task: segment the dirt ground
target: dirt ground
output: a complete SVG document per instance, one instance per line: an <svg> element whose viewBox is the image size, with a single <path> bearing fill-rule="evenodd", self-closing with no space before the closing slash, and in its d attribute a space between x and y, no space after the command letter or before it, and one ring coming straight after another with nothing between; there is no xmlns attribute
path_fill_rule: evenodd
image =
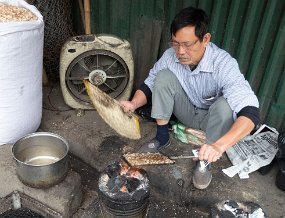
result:
<svg viewBox="0 0 285 218"><path fill-rule="evenodd" d="M216 203L227 200L233 200L239 202L246 202L250 201L259 204L265 213L270 217L276 218L285 217L285 212L284 205L285 193L275 187L275 179L277 171L277 165L275 164L271 171L266 175L262 175L258 172L251 173L249 179L240 180L237 176L230 178L223 174L222 170L232 165L225 154L221 159L212 166L213 178L209 187L205 190L198 190L193 187L192 180L192 174L194 165L194 161L190 160L178 160L175 164L169 165L163 165L147 166L143 167L147 172L150 180L151 188L150 206L148 210L147 217L211 217L211 207ZM129 151L135 151L143 143L155 136L155 124L141 119L140 122L142 135L142 139L136 141L127 139L120 136L104 122L94 110L88 111L75 110L68 107L63 100L59 84L55 84L44 88L44 105L42 122L39 131L45 131L57 133L69 141L70 149L70 170L78 172L81 176L84 196L82 204L74 217L102 217L100 210L97 193L98 185L98 180L100 173L107 166L115 161L120 159L123 154ZM171 147L164 151L166 155L186 155L191 153L192 146L177 141L172 135L171 137L172 143Z"/></svg>

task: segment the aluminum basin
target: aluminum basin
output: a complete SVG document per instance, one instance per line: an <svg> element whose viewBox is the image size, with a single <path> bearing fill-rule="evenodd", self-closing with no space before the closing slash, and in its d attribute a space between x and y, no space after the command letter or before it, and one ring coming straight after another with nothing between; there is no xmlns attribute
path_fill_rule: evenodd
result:
<svg viewBox="0 0 285 218"><path fill-rule="evenodd" d="M66 177L68 170L68 156L69 146L66 140L60 136L53 133L45 132L37 132L25 136L17 141L13 146L12 150L13 158L16 160L17 166L16 170L18 178L25 184L32 187L37 188L47 188L59 183Z"/></svg>

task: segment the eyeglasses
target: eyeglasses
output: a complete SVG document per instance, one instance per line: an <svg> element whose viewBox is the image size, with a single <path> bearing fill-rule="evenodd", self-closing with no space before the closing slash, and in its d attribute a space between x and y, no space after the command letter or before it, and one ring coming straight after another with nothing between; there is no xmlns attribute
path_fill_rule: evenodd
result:
<svg viewBox="0 0 285 218"><path fill-rule="evenodd" d="M191 50L195 44L200 40L198 38L196 41L192 43L188 42L178 43L179 42L174 42L172 41L168 43L170 47L171 47L175 50L177 51L178 50L180 46L184 49L187 50Z"/></svg>

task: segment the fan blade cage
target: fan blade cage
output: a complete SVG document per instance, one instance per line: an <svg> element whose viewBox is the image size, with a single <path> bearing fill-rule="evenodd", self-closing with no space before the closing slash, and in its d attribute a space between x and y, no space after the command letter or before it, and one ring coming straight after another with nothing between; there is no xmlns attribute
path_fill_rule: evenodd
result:
<svg viewBox="0 0 285 218"><path fill-rule="evenodd" d="M96 77L96 81L100 81L95 84L103 91L113 98L118 98L124 91L129 81L130 76L128 68L126 64L122 58L116 54L112 52L105 50L91 50L77 56L70 64L67 69L65 77L66 86L70 94L81 103L86 104L91 104L91 101L88 95L85 87L83 81L84 79L88 79Z"/></svg>

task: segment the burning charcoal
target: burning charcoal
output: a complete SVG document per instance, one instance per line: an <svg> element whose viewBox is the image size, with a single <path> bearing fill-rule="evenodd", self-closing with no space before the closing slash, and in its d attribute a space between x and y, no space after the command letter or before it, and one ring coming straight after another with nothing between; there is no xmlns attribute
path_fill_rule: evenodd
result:
<svg viewBox="0 0 285 218"><path fill-rule="evenodd" d="M138 170L139 172L142 176L143 177L147 177L147 172L143 169L139 168Z"/></svg>
<svg viewBox="0 0 285 218"><path fill-rule="evenodd" d="M109 192L115 193L119 192L121 188L124 184L124 181L120 178L122 177L118 176L114 178L110 178L110 179L107 184L108 188L111 191Z"/></svg>
<svg viewBox="0 0 285 218"><path fill-rule="evenodd" d="M140 184L141 183L139 179L131 177L129 177L127 178L126 187L129 193L131 193L137 189L137 188Z"/></svg>
<svg viewBox="0 0 285 218"><path fill-rule="evenodd" d="M120 171L120 175L122 175L127 174L130 168L129 165L128 166L125 162L121 162L120 167L121 165Z"/></svg>
<svg viewBox="0 0 285 218"><path fill-rule="evenodd" d="M116 177L114 187L115 185L115 187L117 191L115 192L119 192L120 189L123 184L123 181L118 177Z"/></svg>
<svg viewBox="0 0 285 218"><path fill-rule="evenodd" d="M128 192L126 185L123 185L120 190L120 192Z"/></svg>
<svg viewBox="0 0 285 218"><path fill-rule="evenodd" d="M120 167L121 169L119 162L117 161L115 161L114 164L110 165L107 166L105 170L105 171L108 175L108 176L112 178L112 177L116 177L118 176L120 172Z"/></svg>
<svg viewBox="0 0 285 218"><path fill-rule="evenodd" d="M113 190L116 185L115 184L115 180L117 179L113 178L110 178L107 183L106 186L107 184L108 190L109 190L113 192Z"/></svg>
<svg viewBox="0 0 285 218"><path fill-rule="evenodd" d="M130 168L127 174L128 176L138 178L142 178L146 175L146 171L145 171L142 169L133 167L131 168Z"/></svg>
<svg viewBox="0 0 285 218"><path fill-rule="evenodd" d="M110 217L109 214L116 215L121 215L115 217L138 217L134 216L134 212L141 211L146 211L149 203L150 190L149 185L149 181L145 171L137 168L131 167L123 163L119 167L117 163L116 163L107 167L104 172L101 176L99 180L99 190L98 192L99 196L100 204L104 205L104 212L106 208L106 217Z"/></svg>
<svg viewBox="0 0 285 218"><path fill-rule="evenodd" d="M127 192L123 192L122 191L118 192L115 196L114 199L116 199L120 201L126 201L131 200L131 195Z"/></svg>
<svg viewBox="0 0 285 218"><path fill-rule="evenodd" d="M122 181L122 184L126 184L127 182L127 177L125 175L121 175L123 176L120 176L120 180Z"/></svg>

